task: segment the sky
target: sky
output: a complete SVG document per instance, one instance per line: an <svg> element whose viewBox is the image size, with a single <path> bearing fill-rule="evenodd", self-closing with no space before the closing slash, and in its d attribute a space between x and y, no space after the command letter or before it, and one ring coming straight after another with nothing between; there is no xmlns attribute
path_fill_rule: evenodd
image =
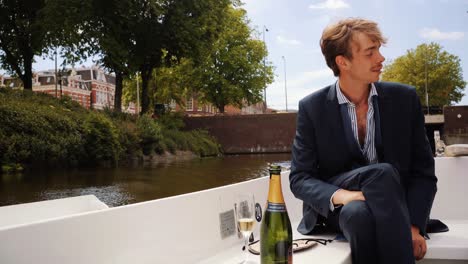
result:
<svg viewBox="0 0 468 264"><path fill-rule="evenodd" d="M387 44L380 49L387 62L405 54L407 50L416 48L419 44L437 42L448 52L460 58L464 78L468 83L468 0L324 0L243 0L247 15L250 19L250 25L258 31L258 38L263 40L263 27L268 29L265 33L265 41L269 52L268 59L275 67L275 82L269 85L266 90L267 103L268 107L279 109L286 109L285 76L286 68L286 85L288 110L297 109L299 100L309 94L332 83L336 80L332 72L327 66L320 50L319 42L323 29L328 25L341 19L351 17L359 17L373 20L377 22L383 34L388 40ZM468 95L465 95L459 105L468 105ZM468 86L463 93L468 94Z"/></svg>
<svg viewBox="0 0 468 264"><path fill-rule="evenodd" d="M388 42L381 50L382 54L387 58L386 62L405 54L407 50L416 48L421 43L438 42L446 51L460 57L464 80L468 82L468 0L334 0L243 0L247 15L250 20L250 26L258 32L254 36L265 41L269 52L268 59L275 68L275 81L267 87L266 92L267 103L268 107L280 110L286 109L286 98L288 110L297 109L299 100L309 94L336 81L331 70L327 67L319 46L319 41L322 31L326 26L343 18L354 17L360 17L376 21ZM37 62L33 66L34 70L54 69L54 62L36 57ZM468 86L464 92L466 94L458 105L468 105ZM93 63L89 61L83 64L89 66ZM264 27L268 29L263 36Z"/></svg>

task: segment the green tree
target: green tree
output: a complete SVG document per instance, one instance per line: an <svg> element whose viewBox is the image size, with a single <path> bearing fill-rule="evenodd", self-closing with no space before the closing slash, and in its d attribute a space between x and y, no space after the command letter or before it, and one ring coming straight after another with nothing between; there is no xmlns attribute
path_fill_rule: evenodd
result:
<svg viewBox="0 0 468 264"><path fill-rule="evenodd" d="M49 26L55 32L59 32L68 36L67 38L60 38L57 43L62 47L62 52L61 56L65 58L65 63L72 63L85 60L89 57L97 57L97 63L110 71L115 73L116 78L114 110L120 113L121 109L122 90L124 77L134 72L133 64L130 63L132 58L132 52L135 48L134 30L137 25L136 22L141 14L143 6L141 3L146 1L128 0L54 0L48 3L48 15L52 17L58 16L57 19L49 20L55 22ZM63 6L67 7L64 15L57 15L62 13Z"/></svg>
<svg viewBox="0 0 468 264"><path fill-rule="evenodd" d="M173 99L178 105L185 105L185 99L194 92L194 87L199 87L199 79L195 72L196 69L193 60L187 58L183 58L177 61L173 61L170 66L166 66L160 67L154 70L150 84L159 89L154 90L152 97L156 102L165 103L169 103Z"/></svg>
<svg viewBox="0 0 468 264"><path fill-rule="evenodd" d="M123 81L122 102L125 107L126 107L132 102L136 103L137 99L141 98L141 89L139 89L140 94L137 97L137 80L138 82L138 86L142 87L141 86L141 76L134 74L125 77Z"/></svg>
<svg viewBox="0 0 468 264"><path fill-rule="evenodd" d="M427 90L430 106L440 106L449 105L460 101L463 96L463 91L467 83L463 79L461 66L459 57L442 50L442 47L436 43L418 45L415 49L408 50L406 54L399 57L384 67L383 75L381 80L405 83L416 87L417 92L421 100L422 105L427 106L425 98L426 72L427 74Z"/></svg>
<svg viewBox="0 0 468 264"><path fill-rule="evenodd" d="M131 62L132 58L132 51L135 47L133 32L135 25L134 21L140 12L140 8L139 1L125 0L93 0L93 13L91 21L94 26L90 32L90 39L95 41L96 48L96 52L100 57L99 62L106 68L115 73L116 77L114 104L114 111L121 112L123 84L124 77L135 72L134 66Z"/></svg>
<svg viewBox="0 0 468 264"><path fill-rule="evenodd" d="M273 81L273 67L268 63L265 67L263 63L267 53L266 46L262 41L252 38L252 29L249 28L248 21L245 10L241 8L235 8L231 7L228 12L223 24L221 33L218 39L214 42L212 47L206 54L205 59L197 69L196 75L200 78L198 90L199 98L203 101L208 102L216 106L221 113L224 113L224 109L226 105L233 105L239 107L249 104L260 102L262 98L261 94L265 86Z"/></svg>
<svg viewBox="0 0 468 264"><path fill-rule="evenodd" d="M185 103L184 99L186 98L188 91L192 91L192 87L194 81L198 81L194 77L194 64L192 60L187 58L183 58L177 61L174 59L170 66L162 66L154 69L150 80L149 81L149 87L158 87L158 89L151 89L150 101L161 103L168 104L173 100L180 105L184 105ZM130 102L136 102L137 98L137 78L136 74L133 74L124 79L123 84L123 95L122 100L124 105L128 106ZM140 88L140 99L141 97L141 76L138 76L138 80Z"/></svg>
<svg viewBox="0 0 468 264"><path fill-rule="evenodd" d="M32 90L32 64L34 61L34 56L47 56L52 57L57 50L57 47L63 47L59 51L65 59L63 65L75 62L81 58L93 48L87 44L88 39L85 38L83 33L89 30L89 24L79 24L76 19L80 14L80 20L85 20L85 18L90 16L91 5L89 1L71 0L39 0L35 1L19 0L6 0L0 2L0 63L2 67L10 73L16 75L22 80L25 89Z"/></svg>
<svg viewBox="0 0 468 264"><path fill-rule="evenodd" d="M44 26L44 20L43 11L45 7L46 0L29 1L25 0L5 0L0 2L0 62L2 67L9 72L18 76L22 81L25 89L32 90L32 65L35 55L41 55L47 48L49 40L48 32Z"/></svg>
<svg viewBox="0 0 468 264"><path fill-rule="evenodd" d="M150 98L149 83L154 69L171 64L173 58L181 59L182 57L193 58L198 61L201 56L201 52L207 46L211 45L212 41L217 38L219 26L224 18L225 11L231 4L231 0L201 0L197 1L189 0L179 0L157 1L138 1L143 5L142 12L136 19L137 25L134 30L134 36L135 48L132 53L133 59L137 69L141 72L142 84L142 94L141 101L142 113L148 112L150 108ZM154 93L159 87L152 87Z"/></svg>

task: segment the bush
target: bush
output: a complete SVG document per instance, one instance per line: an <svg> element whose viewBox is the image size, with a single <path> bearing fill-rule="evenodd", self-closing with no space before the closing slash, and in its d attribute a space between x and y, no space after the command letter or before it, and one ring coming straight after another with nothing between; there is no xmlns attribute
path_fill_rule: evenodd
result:
<svg viewBox="0 0 468 264"><path fill-rule="evenodd" d="M159 125L148 115L143 115L137 120L137 124L138 132L140 140L140 145L144 154L149 155L153 149L155 149L156 144L162 139L161 133L161 129Z"/></svg>
<svg viewBox="0 0 468 264"><path fill-rule="evenodd" d="M127 121L116 121L116 126L119 132L119 141L121 146L123 150L119 159L125 159L129 158L133 156L138 156L142 154L140 147L140 143L137 126L135 122Z"/></svg>
<svg viewBox="0 0 468 264"><path fill-rule="evenodd" d="M173 139L169 138L164 138L164 140L163 141L167 151L173 154L175 154L177 148L177 144L176 143Z"/></svg>
<svg viewBox="0 0 468 264"><path fill-rule="evenodd" d="M163 115L157 119L158 123L160 123L163 128L169 130L179 130L185 126L183 119L183 114L179 112L171 112Z"/></svg>
<svg viewBox="0 0 468 264"><path fill-rule="evenodd" d="M218 155L221 151L221 149L219 145L215 139L211 136L210 136L208 132L204 130L195 130L188 133L192 134L191 135L194 143L192 145L191 150L199 155L203 157L206 156L213 156Z"/></svg>
<svg viewBox="0 0 468 264"><path fill-rule="evenodd" d="M90 112L84 122L83 129L85 140L85 149L88 156L88 162L91 164L95 164L101 162L110 162L114 164L117 163L119 157L122 150L119 141L119 135L113 123L108 118L101 114L96 112Z"/></svg>
<svg viewBox="0 0 468 264"><path fill-rule="evenodd" d="M144 154L149 155L153 153L162 154L166 151L173 153L177 150L190 150L201 156L219 155L220 151L218 144L206 131L179 131L183 124L182 115L171 113L167 114L155 121L148 115L144 115L139 118L128 114L114 112L108 109L101 111L87 110L67 97L58 100L51 96L45 94L0 88L0 164L3 171L15 171L23 165L60 167L65 166L94 165L105 163L114 164L121 160Z"/></svg>
<svg viewBox="0 0 468 264"><path fill-rule="evenodd" d="M2 156L2 163L18 163L41 164L47 165L52 164L72 163L76 161L81 152L76 148L82 144L82 139L79 131L80 127L75 118L70 116L68 109L60 105L57 100L50 102L51 97L41 94L36 96L29 92L8 91L1 89L0 94L0 129L2 136L0 139L0 144L1 148L6 148Z"/></svg>

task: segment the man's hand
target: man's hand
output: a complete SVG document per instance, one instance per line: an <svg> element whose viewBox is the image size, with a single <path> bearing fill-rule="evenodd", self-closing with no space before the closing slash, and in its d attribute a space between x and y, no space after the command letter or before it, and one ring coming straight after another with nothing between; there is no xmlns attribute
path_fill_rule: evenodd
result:
<svg viewBox="0 0 468 264"><path fill-rule="evenodd" d="M425 254L426 254L427 248L426 242L423 236L420 235L419 228L415 226L411 226L412 239L413 247L413 252L416 260L420 260L424 258Z"/></svg>
<svg viewBox="0 0 468 264"><path fill-rule="evenodd" d="M365 198L362 192L363 191L350 191L343 189L339 189L334 195L332 199L332 203L335 205L341 205L339 204L345 205L352 201L357 200L365 201Z"/></svg>

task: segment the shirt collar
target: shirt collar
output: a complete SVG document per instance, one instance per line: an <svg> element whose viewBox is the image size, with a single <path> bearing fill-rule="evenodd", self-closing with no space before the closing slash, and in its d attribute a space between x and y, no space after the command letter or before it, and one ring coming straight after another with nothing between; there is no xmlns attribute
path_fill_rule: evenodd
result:
<svg viewBox="0 0 468 264"><path fill-rule="evenodd" d="M339 84L339 80L338 79L335 86L338 100L339 105L340 104L349 104L355 106L353 105L355 104L350 101L348 99L341 91ZM371 102L372 96L378 96L376 88L374 84L375 83L371 83L371 89L368 98L368 102Z"/></svg>

